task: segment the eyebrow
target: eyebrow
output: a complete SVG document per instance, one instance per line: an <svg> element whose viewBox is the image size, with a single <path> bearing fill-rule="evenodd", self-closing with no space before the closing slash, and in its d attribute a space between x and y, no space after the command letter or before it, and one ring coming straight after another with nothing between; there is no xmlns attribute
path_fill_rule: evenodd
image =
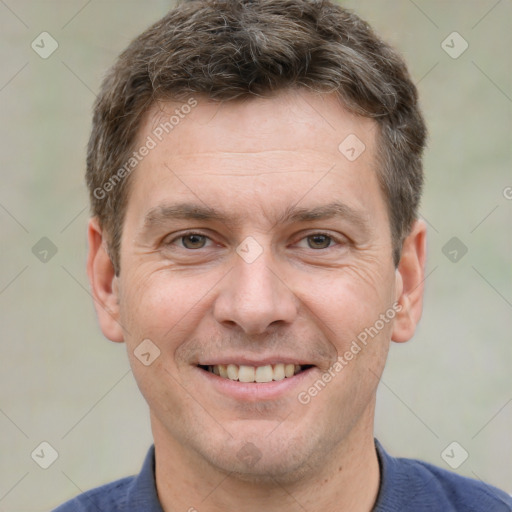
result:
<svg viewBox="0 0 512 512"><path fill-rule="evenodd" d="M224 224L231 229L240 224L242 215L231 216L205 205L189 203L176 203L178 204L159 205L149 210L144 219L144 228L149 229L156 225L164 223L170 220L184 220L217 221ZM341 202L333 202L312 208L298 207L294 205L287 208L275 221L274 225L323 220L338 218L344 219L351 223L361 230L367 230L370 225L365 214Z"/></svg>

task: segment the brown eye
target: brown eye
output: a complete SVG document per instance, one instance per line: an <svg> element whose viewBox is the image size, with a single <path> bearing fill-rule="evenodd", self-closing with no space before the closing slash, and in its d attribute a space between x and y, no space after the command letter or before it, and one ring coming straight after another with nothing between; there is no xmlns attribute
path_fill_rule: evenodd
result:
<svg viewBox="0 0 512 512"><path fill-rule="evenodd" d="M189 235L182 236L181 239L183 247L190 249L199 249L204 247L206 243L207 237L203 235L197 234L187 234Z"/></svg>
<svg viewBox="0 0 512 512"><path fill-rule="evenodd" d="M316 235L311 235L307 237L307 241L309 248L314 249L324 249L329 247L331 243L332 238L326 235L320 234L314 234Z"/></svg>

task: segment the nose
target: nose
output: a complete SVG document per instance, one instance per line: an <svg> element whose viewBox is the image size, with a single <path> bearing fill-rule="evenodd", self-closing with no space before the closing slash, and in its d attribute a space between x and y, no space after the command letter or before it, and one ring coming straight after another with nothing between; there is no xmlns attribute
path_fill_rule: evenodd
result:
<svg viewBox="0 0 512 512"><path fill-rule="evenodd" d="M299 301L272 263L272 258L265 255L266 250L259 258L249 264L237 255L235 266L222 283L222 287L216 299L213 309L214 318L221 324L232 327L237 326L247 335L258 335L278 326L292 323L298 312Z"/></svg>

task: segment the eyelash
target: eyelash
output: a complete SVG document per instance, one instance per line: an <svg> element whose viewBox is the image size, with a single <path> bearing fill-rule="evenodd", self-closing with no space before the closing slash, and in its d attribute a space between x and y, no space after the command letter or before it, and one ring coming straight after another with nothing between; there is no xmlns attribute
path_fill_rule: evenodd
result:
<svg viewBox="0 0 512 512"><path fill-rule="evenodd" d="M346 245L347 240L342 240L328 233L322 232L314 232L299 239L299 242L308 238L316 236L323 236L328 238L332 242L339 245ZM210 237L200 232L194 231L190 231L181 234L168 242L165 243L166 246L173 245L177 241L194 235L206 238L208 241L213 242ZM179 248L189 251L198 251L207 247L202 247L195 249L190 249L180 244ZM308 249L315 251L319 251L334 248L331 244L329 246L321 249L314 249L308 246Z"/></svg>

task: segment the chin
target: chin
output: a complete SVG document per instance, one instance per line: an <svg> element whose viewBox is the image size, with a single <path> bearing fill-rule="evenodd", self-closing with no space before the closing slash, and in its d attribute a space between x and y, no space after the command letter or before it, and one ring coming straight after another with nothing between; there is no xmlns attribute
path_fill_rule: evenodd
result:
<svg viewBox="0 0 512 512"><path fill-rule="evenodd" d="M203 454L210 464L231 477L241 481L262 485L268 484L274 486L278 484L284 485L299 481L309 473L313 472L315 467L314 454L315 450L296 439L288 438L286 441L282 440L274 444L265 439L253 442L237 443L237 448L231 449L224 445L220 453L212 453L211 447L208 454Z"/></svg>

